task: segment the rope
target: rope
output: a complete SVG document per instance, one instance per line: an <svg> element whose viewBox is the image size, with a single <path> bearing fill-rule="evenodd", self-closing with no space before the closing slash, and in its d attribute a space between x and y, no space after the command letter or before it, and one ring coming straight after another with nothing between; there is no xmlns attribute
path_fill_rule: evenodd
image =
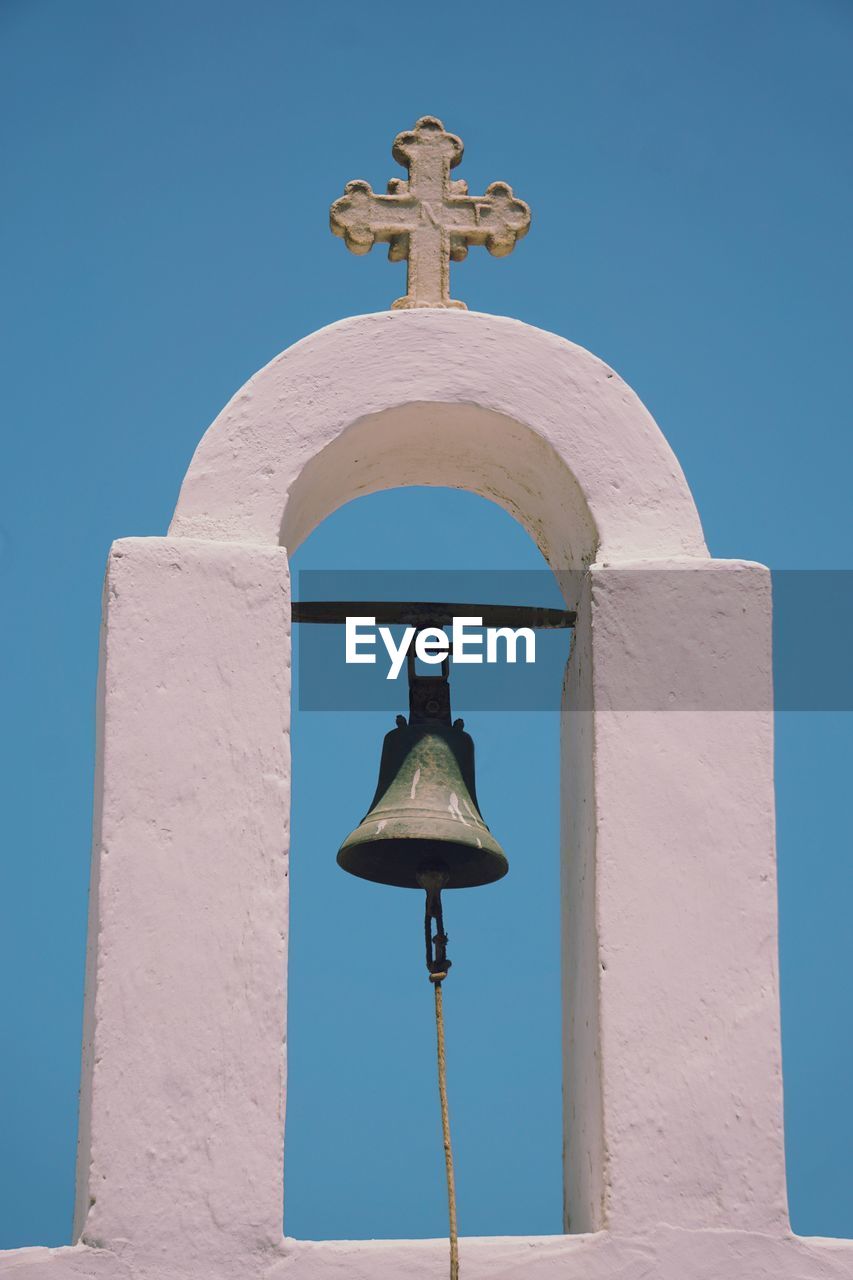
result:
<svg viewBox="0 0 853 1280"><path fill-rule="evenodd" d="M450 1261L450 1280L458 1280L459 1272L458 1242L455 1184L446 1080L446 1056L443 1011L442 982L447 978L451 963L446 954L447 936L444 931L441 898L441 890L448 878L445 870L423 871L417 878L426 892L425 928L426 961L430 982L434 984L437 1046L438 1079L448 1198ZM437 930L433 936L433 921Z"/></svg>
<svg viewBox="0 0 853 1280"><path fill-rule="evenodd" d="M458 1280L459 1272L458 1243L454 1170L446 1082L446 1060L442 992L442 980L446 977L446 973L429 974L435 990L435 1001L437 1044L438 1077L448 1196L450 1260L450 1280Z"/></svg>

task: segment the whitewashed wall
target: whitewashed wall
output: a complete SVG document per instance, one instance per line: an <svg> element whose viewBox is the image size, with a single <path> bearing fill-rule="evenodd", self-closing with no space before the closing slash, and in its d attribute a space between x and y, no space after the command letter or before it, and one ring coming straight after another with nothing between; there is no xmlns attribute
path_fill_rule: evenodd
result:
<svg viewBox="0 0 853 1280"><path fill-rule="evenodd" d="M430 310L355 317L312 335L261 370L232 400L198 446L167 538L121 540L111 551L105 594L96 816L75 1246L0 1254L0 1269L24 1280L99 1277L167 1280L439 1277L446 1271L446 1242L299 1242L281 1239L289 779L289 589L286 555L332 510L359 494L410 483L462 486L500 503L529 530L555 571L571 570L579 616L564 713L563 864L568 1105L567 1236L461 1241L465 1280L530 1277L602 1280L653 1275L660 1280L839 1279L853 1275L853 1243L792 1238L786 1217L777 977L769 577L760 567L709 559L693 501L673 453L638 398L597 358L558 337L500 317Z"/></svg>

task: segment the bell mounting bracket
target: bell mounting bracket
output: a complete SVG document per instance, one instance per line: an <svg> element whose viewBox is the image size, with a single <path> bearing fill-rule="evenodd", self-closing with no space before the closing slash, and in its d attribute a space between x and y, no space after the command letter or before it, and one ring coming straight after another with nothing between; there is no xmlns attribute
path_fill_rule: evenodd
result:
<svg viewBox="0 0 853 1280"><path fill-rule="evenodd" d="M454 617L480 617L483 627L528 627L540 629L568 629L575 625L576 615L573 611L531 606L435 602L293 601L292 618L296 623L342 624L357 611L359 616L371 616L378 625L411 625L419 632L429 628L443 628L452 624ZM407 657L409 696L409 723L414 724L437 720L448 725L452 724L449 681L449 657L442 660L440 675L424 675L417 672L414 647L410 647Z"/></svg>
<svg viewBox="0 0 853 1280"><path fill-rule="evenodd" d="M454 617L480 617L484 627L529 627L537 629L566 629L574 627L577 618L574 611L534 606L433 602L345 601L292 601L292 619L294 623L343 624L354 615L374 617L377 625L408 625L420 630L430 627L444 627L452 624Z"/></svg>

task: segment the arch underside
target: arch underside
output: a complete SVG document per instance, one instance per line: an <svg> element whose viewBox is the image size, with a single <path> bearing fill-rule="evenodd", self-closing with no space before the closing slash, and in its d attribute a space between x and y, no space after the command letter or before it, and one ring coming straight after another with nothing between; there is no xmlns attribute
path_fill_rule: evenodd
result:
<svg viewBox="0 0 853 1280"><path fill-rule="evenodd" d="M185 478L169 536L282 544L291 552L326 515L353 498L385 488L421 484L465 488L500 503L528 530L554 571L585 568L595 561L708 558L698 516L683 474L658 427L632 391L599 359L559 337L501 317L431 310L383 313L344 320L303 340L267 365L235 396L202 439Z"/></svg>

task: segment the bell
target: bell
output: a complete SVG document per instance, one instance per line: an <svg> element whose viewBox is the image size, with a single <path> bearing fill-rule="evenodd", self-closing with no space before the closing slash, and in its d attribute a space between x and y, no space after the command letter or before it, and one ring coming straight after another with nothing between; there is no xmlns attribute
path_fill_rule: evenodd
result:
<svg viewBox="0 0 853 1280"><path fill-rule="evenodd" d="M384 740L377 790L367 815L343 843L336 858L343 870L365 879L393 886L418 889L431 880L445 888L465 888L488 884L505 876L509 866L505 855L483 820L477 804L474 776L474 743L458 719L453 725L438 718L414 718L410 724L400 715L397 728L388 733Z"/></svg>

